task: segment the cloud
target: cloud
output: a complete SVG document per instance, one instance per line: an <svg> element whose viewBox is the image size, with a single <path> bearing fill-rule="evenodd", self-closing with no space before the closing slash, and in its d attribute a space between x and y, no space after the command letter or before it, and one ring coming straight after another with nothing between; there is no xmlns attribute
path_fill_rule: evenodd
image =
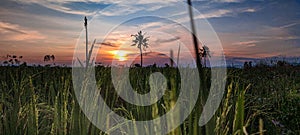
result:
<svg viewBox="0 0 300 135"><path fill-rule="evenodd" d="M137 7L129 5L115 5L117 6L112 6L108 8L107 7L104 11L100 11L99 13L105 16L122 16L127 15L138 12L139 11L140 11L144 9L140 7Z"/></svg>
<svg viewBox="0 0 300 135"><path fill-rule="evenodd" d="M253 40L249 41L242 41L234 43L232 44L234 45L238 45L252 47L256 46L257 42L258 43L260 42L256 40Z"/></svg>
<svg viewBox="0 0 300 135"><path fill-rule="evenodd" d="M250 8L243 10L243 12L247 12L252 13L257 11L257 9L253 8Z"/></svg>
<svg viewBox="0 0 300 135"><path fill-rule="evenodd" d="M217 18L234 16L238 14L245 13L253 13L258 11L257 9L253 8L237 8L235 9L219 9L209 10L208 12L202 13L202 11L200 15L194 16L194 19L208 19ZM189 21L189 18L187 14L185 13L177 13L172 16L186 16L177 20L179 21L177 22L185 22Z"/></svg>
<svg viewBox="0 0 300 135"><path fill-rule="evenodd" d="M297 41L300 37L296 35L291 34L288 29L281 27L259 26L254 29L247 31L242 31L238 33L218 33L223 43L226 56L253 57L258 58L269 57L279 55L286 55L297 56L300 54L295 52L295 50L300 50L296 47L297 45Z"/></svg>
<svg viewBox="0 0 300 135"><path fill-rule="evenodd" d="M25 0L27 1L21 0L14 0L21 3L30 4L37 4L44 7L61 12L70 14L81 15L91 16L99 13L105 16L123 16L136 13L142 11L154 11L164 7L167 7L172 6L172 3L179 2L178 0L150 0L152 1L146 0L138 0L140 1L132 0L123 1L119 0L109 0L111 1L103 0ZM233 12L237 12L235 10L229 9L221 9L217 10L211 10L211 12L205 13L204 12L203 16L194 17L200 19L207 18L205 19L211 18L215 18L219 17L228 16ZM105 10L98 11L98 8L84 7L86 5L82 4L81 9L83 10L76 9L76 5L70 6L71 5L76 3L90 3L90 5L94 4L99 5L106 5L110 7L109 8L105 8ZM215 0L214 2L228 3L231 2L243 2L240 0ZM248 8L250 9L242 9L245 11L238 11L241 12L255 12L256 10L252 8Z"/></svg>
<svg viewBox="0 0 300 135"><path fill-rule="evenodd" d="M32 40L36 40L45 39L45 36L39 33L38 31L30 30L27 28L22 27L16 24L13 24L5 22L0 22L0 27L1 31L0 34L2 38L1 40L4 41L17 41Z"/></svg>
<svg viewBox="0 0 300 135"><path fill-rule="evenodd" d="M175 38L163 39L160 38L155 41L157 43L167 43L177 41L181 38L179 37L173 37Z"/></svg>
<svg viewBox="0 0 300 135"><path fill-rule="evenodd" d="M296 24L289 24L291 25L287 25L280 27L263 26L260 30L260 32L255 34L256 33L252 34L258 35L255 37L261 40L267 41L282 40L282 41L291 40L300 39L300 37L292 34L290 32L287 28L292 26Z"/></svg>
<svg viewBox="0 0 300 135"><path fill-rule="evenodd" d="M194 16L194 19L204 19L217 18L221 17L228 16L234 11L230 10L224 9L221 9L217 10L212 10L208 12L204 13L200 13L200 15L198 15ZM181 18L177 19L177 22L181 23L188 22L190 19L187 13L185 12L181 12L183 13L177 13L172 16L176 16ZM183 17L180 17L181 16Z"/></svg>
<svg viewBox="0 0 300 135"><path fill-rule="evenodd" d="M243 0L213 0L213 2L227 3L239 3L245 1Z"/></svg>
<svg viewBox="0 0 300 135"><path fill-rule="evenodd" d="M146 29L153 28L157 28L167 25L163 22L156 21L158 22L152 22L146 23L139 25L140 29Z"/></svg>
<svg viewBox="0 0 300 135"><path fill-rule="evenodd" d="M281 26L278 28L282 28L281 29L293 27L300 24L300 22L294 22L296 23L292 23Z"/></svg>
<svg viewBox="0 0 300 135"><path fill-rule="evenodd" d="M27 1L21 0L13 0L21 3L30 4L37 4L44 7L61 12L70 14L81 15L87 15L87 16L96 14L98 9L88 9L92 7L87 7L85 8L89 10L81 10L75 9L66 5L71 5L75 3L88 3L108 5L116 5L114 6L110 7L114 9L107 9L106 12L99 12L102 14L108 16L113 16L122 15L122 16L144 10L149 11L153 11L161 8L168 5L173 2L178 2L178 0L163 0L165 1L157 0L138 0L140 1L132 0L123 1L121 0L108 0L110 1L104 0L25 0Z"/></svg>
<svg viewBox="0 0 300 135"><path fill-rule="evenodd" d="M206 13L195 17L195 19L203 19L216 18L220 17L227 16L234 11L231 10L221 9L219 10L218 10L211 12Z"/></svg>
<svg viewBox="0 0 300 135"><path fill-rule="evenodd" d="M69 3L76 2L80 2L80 0L25 0L27 1L21 0L15 0L15 1L26 4L37 4L44 7L61 12L70 14L83 15L91 15L95 14L95 11L91 11L85 10L86 11L75 10L71 8L64 5L64 4ZM86 1L81 1L84 2ZM88 0L87 2L89 2Z"/></svg>
<svg viewBox="0 0 300 135"><path fill-rule="evenodd" d="M105 46L113 47L117 47L120 46L116 44L111 42L104 42L100 43L96 43L99 44L102 46L102 45Z"/></svg>

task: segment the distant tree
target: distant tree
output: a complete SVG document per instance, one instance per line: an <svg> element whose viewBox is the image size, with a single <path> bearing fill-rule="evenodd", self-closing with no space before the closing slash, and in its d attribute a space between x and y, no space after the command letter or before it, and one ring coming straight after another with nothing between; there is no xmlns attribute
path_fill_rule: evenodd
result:
<svg viewBox="0 0 300 135"><path fill-rule="evenodd" d="M206 61L207 57L211 57L209 48L208 47L204 45L205 46L203 46L198 50L200 50L199 53L202 60L203 57L204 63L205 68L206 66Z"/></svg>
<svg viewBox="0 0 300 135"><path fill-rule="evenodd" d="M284 61L278 61L277 64L278 67L289 66L290 64L288 62Z"/></svg>
<svg viewBox="0 0 300 135"><path fill-rule="evenodd" d="M245 62L244 63L244 69L248 69L249 67L249 65L247 61Z"/></svg>
<svg viewBox="0 0 300 135"><path fill-rule="evenodd" d="M254 63L256 63L255 67L258 68L263 68L270 67L266 61L262 60L261 60L257 62Z"/></svg>
<svg viewBox="0 0 300 135"><path fill-rule="evenodd" d="M249 64L249 68L252 68L252 61L250 61Z"/></svg>
<svg viewBox="0 0 300 135"><path fill-rule="evenodd" d="M55 65L54 60L55 62L55 56L53 55L46 55L45 54L44 59L45 64L47 62L51 62L52 60L53 65ZM46 64L48 65L44 65L46 66L50 66L50 64Z"/></svg>
<svg viewBox="0 0 300 135"><path fill-rule="evenodd" d="M55 57L56 56L52 55L49 57L53 60L51 61L55 61Z"/></svg>
<svg viewBox="0 0 300 135"><path fill-rule="evenodd" d="M44 62L51 61L55 61L55 56L53 55L45 55L44 58Z"/></svg>
<svg viewBox="0 0 300 135"><path fill-rule="evenodd" d="M142 31L140 31L136 34L134 35L131 35L131 37L135 37L135 39L131 41L134 43L130 46L138 46L136 47L140 49L141 64L141 68L143 65L142 49L143 47L143 50L147 50L145 49L149 47L148 45L149 37L145 37L145 32L143 35Z"/></svg>
<svg viewBox="0 0 300 135"><path fill-rule="evenodd" d="M98 67L104 67L104 65L100 62L95 62L95 66Z"/></svg>
<svg viewBox="0 0 300 135"><path fill-rule="evenodd" d="M141 65L137 63L133 65L136 67L141 67Z"/></svg>
<svg viewBox="0 0 300 135"><path fill-rule="evenodd" d="M169 68L170 67L168 63L165 63L165 67Z"/></svg>
<svg viewBox="0 0 300 135"><path fill-rule="evenodd" d="M24 62L19 66L26 67L28 65L26 64L28 63Z"/></svg>
<svg viewBox="0 0 300 135"><path fill-rule="evenodd" d="M8 66L13 65L17 65L18 66L22 63L21 58L22 60L23 56L11 55L7 54L6 57L6 59L3 63L3 64Z"/></svg>
<svg viewBox="0 0 300 135"><path fill-rule="evenodd" d="M44 62L51 60L50 59L50 55L45 55L44 58Z"/></svg>
<svg viewBox="0 0 300 135"><path fill-rule="evenodd" d="M8 65L10 63L8 61L4 61L3 63L4 65Z"/></svg>
<svg viewBox="0 0 300 135"><path fill-rule="evenodd" d="M155 68L157 67L157 64L155 63L151 66Z"/></svg>

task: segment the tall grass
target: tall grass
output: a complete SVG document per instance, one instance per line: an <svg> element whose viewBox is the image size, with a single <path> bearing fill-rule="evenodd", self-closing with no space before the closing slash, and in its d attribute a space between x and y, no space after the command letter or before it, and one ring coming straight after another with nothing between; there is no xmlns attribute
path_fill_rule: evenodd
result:
<svg viewBox="0 0 300 135"><path fill-rule="evenodd" d="M252 69L248 70L234 69L229 70L228 83L225 94L220 107L216 114L205 127L198 127L198 122L202 109L202 102L198 101L196 107L182 125L169 133L170 135L211 134L216 134L220 135L231 134L299 134L300 120L299 108L300 98L299 94L300 84L300 69L295 67L291 69L281 69L277 68L263 69ZM0 135L32 135L36 134L71 135L98 135L104 133L95 127L86 117L81 110L73 90L71 72L71 68L51 67L0 67L1 71L0 76ZM128 119L137 120L149 120L159 117L169 111L175 105L179 93L180 79L178 72L175 68L134 68L130 70L130 79L134 89L142 93L144 93L150 90L149 79L149 75L154 72L160 72L167 77L167 90L164 96L157 103L150 106L143 107L137 106L127 103L120 98L115 91L110 76L110 68L102 67L95 68L97 85L101 89L100 94L105 100L108 106L118 114ZM156 134L148 132L150 128L145 126L145 132L136 131L136 134ZM204 70L204 74L209 74L209 70ZM168 124L172 124L175 119L169 121ZM209 75L206 80L209 85ZM205 97L201 100L206 101Z"/></svg>

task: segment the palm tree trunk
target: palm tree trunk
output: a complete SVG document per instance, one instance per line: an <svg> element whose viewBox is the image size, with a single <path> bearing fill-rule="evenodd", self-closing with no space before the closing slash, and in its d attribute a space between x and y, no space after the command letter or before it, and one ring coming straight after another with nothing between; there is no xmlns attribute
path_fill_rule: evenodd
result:
<svg viewBox="0 0 300 135"><path fill-rule="evenodd" d="M142 52L142 48L140 48L140 52L141 62L141 68L143 65L143 61Z"/></svg>

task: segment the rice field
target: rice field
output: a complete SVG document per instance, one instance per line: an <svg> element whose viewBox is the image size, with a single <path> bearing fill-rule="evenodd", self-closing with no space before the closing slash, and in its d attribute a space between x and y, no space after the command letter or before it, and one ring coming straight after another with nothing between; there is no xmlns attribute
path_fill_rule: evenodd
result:
<svg viewBox="0 0 300 135"><path fill-rule="evenodd" d="M240 135L245 134L300 134L300 67L293 67L256 67L249 69L228 69L226 89L220 107L209 123L202 127L198 127L198 122L201 112L203 103L206 100L208 91L201 92L199 100L196 106L186 120L168 135L194 135L215 134L219 135L236 134ZM90 122L81 110L75 95L72 83L72 69L67 67L31 67L27 66L13 67L5 66L0 68L0 135L7 135L100 135L105 134ZM134 68L130 69L130 81L134 89L140 93L147 93L149 89L149 75L154 72L160 72L167 77L167 89L163 97L156 103L150 106L143 107L130 104L121 99L115 91L111 78L111 68L107 67L96 67L95 74L97 85L101 90L100 94L111 109L118 114L125 118L138 121L155 119L169 111L174 105L180 92L178 88L180 84L178 80L178 71L174 68L160 68L156 67L140 68ZM207 90L210 85L210 69L203 69L203 79L207 87L200 90ZM152 133L147 133L147 126L144 132L138 131L134 134L154 134Z"/></svg>

